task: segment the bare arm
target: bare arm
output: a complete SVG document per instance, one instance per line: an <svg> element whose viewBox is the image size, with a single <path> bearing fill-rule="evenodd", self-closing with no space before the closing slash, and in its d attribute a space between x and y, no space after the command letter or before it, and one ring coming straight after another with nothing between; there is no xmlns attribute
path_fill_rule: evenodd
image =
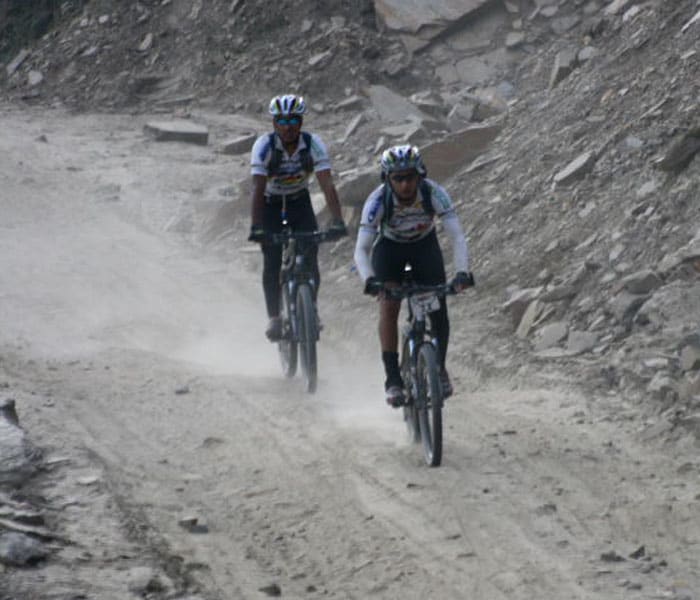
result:
<svg viewBox="0 0 700 600"><path fill-rule="evenodd" d="M262 225L264 208L264 192L267 180L265 176L261 175L253 175L253 180L251 198L251 221L252 225Z"/></svg>
<svg viewBox="0 0 700 600"><path fill-rule="evenodd" d="M343 220L339 198L332 178L331 169L326 169L328 170L317 171L316 175L319 185L325 196L326 202L331 215L334 220Z"/></svg>

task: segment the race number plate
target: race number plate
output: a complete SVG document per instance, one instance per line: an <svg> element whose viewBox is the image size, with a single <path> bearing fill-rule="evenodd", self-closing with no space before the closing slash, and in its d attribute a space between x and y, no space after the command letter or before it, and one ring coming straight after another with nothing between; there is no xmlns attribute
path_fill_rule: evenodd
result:
<svg viewBox="0 0 700 600"><path fill-rule="evenodd" d="M439 310L440 306L439 297L435 294L429 293L412 296L410 299L411 306L414 314L427 314Z"/></svg>

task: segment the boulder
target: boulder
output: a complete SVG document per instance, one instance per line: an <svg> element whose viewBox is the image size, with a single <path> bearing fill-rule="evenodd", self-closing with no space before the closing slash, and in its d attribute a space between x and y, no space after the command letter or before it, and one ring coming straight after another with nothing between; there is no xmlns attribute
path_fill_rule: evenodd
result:
<svg viewBox="0 0 700 600"><path fill-rule="evenodd" d="M248 133L239 136L224 143L221 148L221 153L228 155L236 155L248 152L251 150L253 145L257 138L257 135L253 133Z"/></svg>
<svg viewBox="0 0 700 600"><path fill-rule="evenodd" d="M391 30L411 34L417 37L426 44L457 22L463 22L464 18L490 2L490 0L432 0L428 2L421 0L374 0L374 8L377 19L382 27Z"/></svg>
<svg viewBox="0 0 700 600"><path fill-rule="evenodd" d="M428 145L421 149L422 155L430 177L439 181L443 180L455 174L468 165L476 158L484 152L501 131L501 126L496 124L469 127L451 134L436 142Z"/></svg>
<svg viewBox="0 0 700 600"><path fill-rule="evenodd" d="M144 132L156 141L176 141L201 145L207 145L209 133L207 127L187 121L179 120L180 121L158 122L153 122L147 123L144 127Z"/></svg>

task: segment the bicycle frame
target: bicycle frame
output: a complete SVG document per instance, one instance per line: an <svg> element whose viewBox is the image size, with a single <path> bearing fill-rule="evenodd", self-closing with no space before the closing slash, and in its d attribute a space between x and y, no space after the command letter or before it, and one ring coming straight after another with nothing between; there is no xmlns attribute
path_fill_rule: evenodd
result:
<svg viewBox="0 0 700 600"><path fill-rule="evenodd" d="M443 284L436 286L423 286L410 283L396 288L385 289L384 293L390 298L397 300L406 298L408 306L408 326L402 333L402 342L401 365L408 396L403 415L413 442L422 441L424 455L427 465L434 467L440 465L442 454L442 416L443 396L438 374L438 343L432 325L427 327L426 316L440 308L440 297L455 293L455 289L449 284Z"/></svg>
<svg viewBox="0 0 700 600"><path fill-rule="evenodd" d="M318 285L309 256L309 250L319 243L333 239L327 231L292 231L282 211L282 232L270 234L265 238L267 243L280 245L282 249L282 260L279 283L284 316L282 337L277 343L285 376L292 377L296 371L299 357L307 393L312 393L316 390L317 380L317 357L316 344L320 338L316 301Z"/></svg>
<svg viewBox="0 0 700 600"><path fill-rule="evenodd" d="M435 310L439 309L439 295L447 295L455 292L451 286L444 284L440 286L419 286L411 285L398 288L389 294L393 297L399 296L407 299L408 317L408 325L403 332L404 337L408 345L410 360L411 384L408 390L409 396L409 402L414 402L417 396L415 388L418 350L421 344L429 343L438 351L438 341L432 326L428 326L426 316Z"/></svg>
<svg viewBox="0 0 700 600"><path fill-rule="evenodd" d="M323 232L293 232L287 227L281 234L271 234L282 246L282 266L280 272L281 293L285 294L290 308L290 317L291 334L293 341L299 341L298 321L296 311L296 301L297 291L300 285L305 283L310 287L313 297L315 298L317 283L312 273L308 258L308 251L312 244L323 241L324 237Z"/></svg>

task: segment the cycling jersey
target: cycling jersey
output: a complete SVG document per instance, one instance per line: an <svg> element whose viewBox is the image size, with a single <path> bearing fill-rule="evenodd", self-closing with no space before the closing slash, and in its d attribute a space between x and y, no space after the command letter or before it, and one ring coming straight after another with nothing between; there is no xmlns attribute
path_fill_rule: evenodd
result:
<svg viewBox="0 0 700 600"><path fill-rule="evenodd" d="M275 174L269 174L268 167L273 154L269 133L259 137L252 148L251 157L251 175L261 175L267 177L265 195L293 195L307 188L310 174L303 169L300 151L306 147L303 135L299 137L297 148L291 156L286 152L278 135L272 137L276 146L281 152L281 162ZM322 171L331 169L331 163L327 148L319 136L311 134L310 152L314 165L314 172Z"/></svg>
<svg viewBox="0 0 700 600"><path fill-rule="evenodd" d="M435 231L434 215L440 216L445 232L452 242L453 258L453 267L456 272L469 270L468 244L458 217L447 191L433 180L424 180L431 188L431 201L434 214L429 214L424 207L419 185L415 201L407 206L400 205L393 192L391 199L394 203L391 216L388 220L384 218L384 185L380 186L371 193L364 204L354 254L354 259L358 272L363 280L375 275L375 267L370 256L373 242L383 239L389 239L398 246L407 245L424 240Z"/></svg>
<svg viewBox="0 0 700 600"><path fill-rule="evenodd" d="M373 191L365 202L360 223L360 229L373 233L381 232L383 236L397 242L413 242L425 237L435 228L433 215L426 212L420 187L418 188L415 201L409 205L401 204L393 192L389 201L394 203L389 220L384 218L385 186L381 185ZM433 180L425 179L425 183L430 187L430 200L434 214L442 218L454 211L452 203L447 191Z"/></svg>

